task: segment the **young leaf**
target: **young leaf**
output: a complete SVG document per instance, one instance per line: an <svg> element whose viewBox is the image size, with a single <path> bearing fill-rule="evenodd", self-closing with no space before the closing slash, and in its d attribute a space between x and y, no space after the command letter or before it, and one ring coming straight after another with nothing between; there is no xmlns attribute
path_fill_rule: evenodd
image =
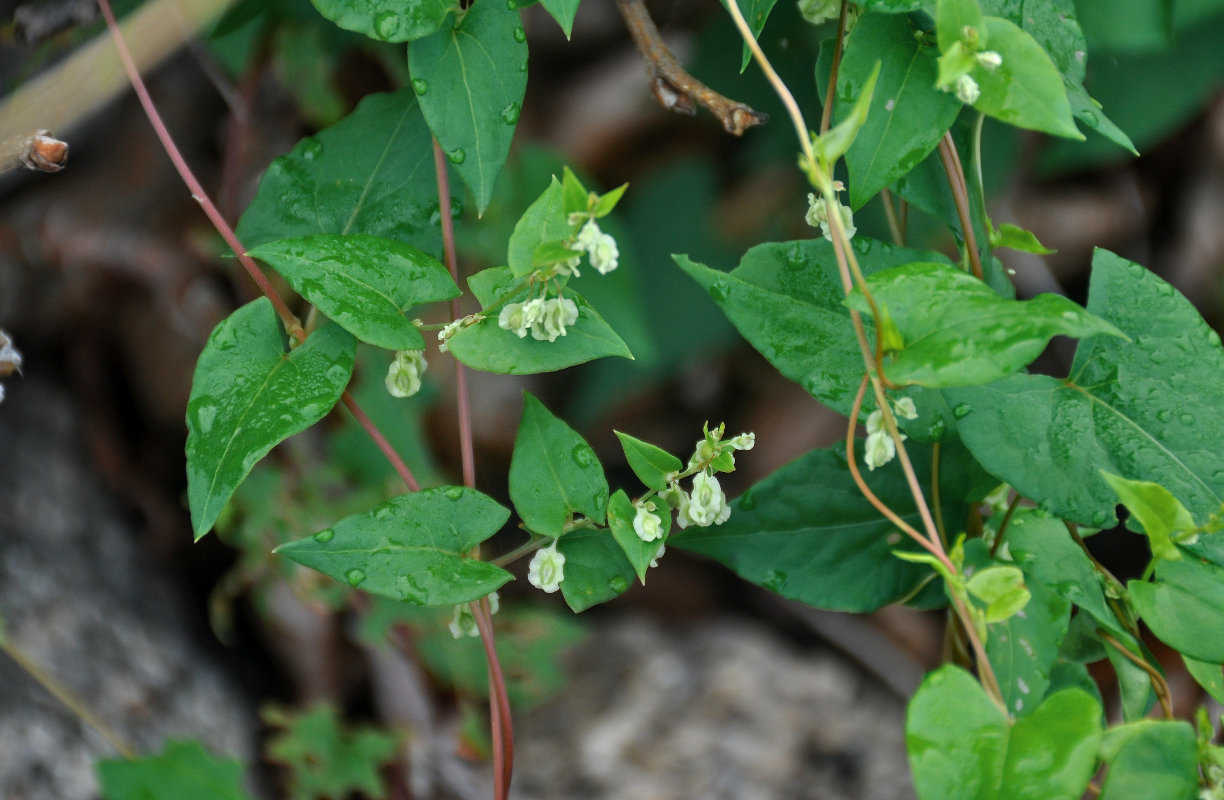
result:
<svg viewBox="0 0 1224 800"><path fill-rule="evenodd" d="M1030 714L1017 720L1010 731L998 795L999 800L1025 800L1029 798L1080 798L1085 791L1095 769L1097 751L1101 737L1100 731L1102 710L1096 699L1081 690L1072 688L1051 694Z"/></svg>
<svg viewBox="0 0 1224 800"><path fill-rule="evenodd" d="M276 445L322 419L339 400L352 373L355 353L354 337L332 323L312 333L305 342L288 353L283 350L279 321L269 300L263 297L235 311L214 329L197 363L187 408L187 495L197 541L211 529L233 492L259 460Z"/></svg>
<svg viewBox="0 0 1224 800"><path fill-rule="evenodd" d="M580 514L600 524L605 521L609 490L603 469L594 451L584 439L564 422L550 413L535 397L525 392L523 413L516 440L509 472L509 493L516 509L527 528L537 533L557 537L565 533L565 525Z"/></svg>
<svg viewBox="0 0 1224 800"><path fill-rule="evenodd" d="M1102 756L1109 765L1100 793L1101 800L1146 800L1150 798L1192 798L1197 796L1198 782L1195 735L1190 725L1183 721L1164 721L1147 720L1121 727L1136 729L1122 741L1116 751L1102 743ZM1120 730L1116 728L1106 733L1106 738Z"/></svg>
<svg viewBox="0 0 1224 800"><path fill-rule="evenodd" d="M705 555L733 569L739 576L790 599L832 610L868 612L907 597L931 577L930 568L898 559L893 552L915 550L919 547L871 509L847 470L841 445L831 450L813 450L760 481L731 504L731 517L721 525L673 532L668 544ZM944 447L941 459L942 500L945 513L959 520L964 501L982 477L960 448L950 444ZM911 525L920 525L920 517L899 466L893 464L864 474L868 487ZM922 485L930 485L930 449L914 445L909 451Z"/></svg>
<svg viewBox="0 0 1224 800"><path fill-rule="evenodd" d="M1215 664L1224 663L1224 637L1204 633L1224 631L1224 567L1194 558L1188 558L1176 561L1162 560L1156 566L1156 582L1136 580L1128 581L1128 590L1136 610L1157 638L1185 655L1197 660Z"/></svg>
<svg viewBox="0 0 1224 800"><path fill-rule="evenodd" d="M901 385L914 384L941 388L987 384L1015 373L1037 357L1054 335L1081 337L1104 334L1126 338L1112 325L1061 296L1045 294L1028 301L1006 300L968 273L945 264L916 262L871 275L866 281L879 308L887 308L906 345L892 356L884 369L890 380ZM847 298L847 305L866 314L873 310L857 287Z"/></svg>
<svg viewBox="0 0 1224 800"><path fill-rule="evenodd" d="M981 9L976 0L938 0L936 11L936 32L941 51L947 53L953 45L966 39L966 28L973 29L977 43L983 47L988 45L989 34Z"/></svg>
<svg viewBox="0 0 1224 800"><path fill-rule="evenodd" d="M1021 228L1010 223L1003 223L999 228L993 231L990 240L991 248L1009 248L1024 252L1042 255L1055 253L1057 251L1044 247L1032 232Z"/></svg>
<svg viewBox="0 0 1224 800"><path fill-rule="evenodd" d="M312 137L303 138L290 153L275 160L263 176L256 194L236 229L239 239L249 248L271 241L319 233L351 234L362 233L404 241L427 253L441 252L441 234L437 223L438 203L430 134L411 89L394 93L368 95L347 118Z"/></svg>
<svg viewBox="0 0 1224 800"><path fill-rule="evenodd" d="M560 26L568 41L571 37L573 22L580 4L580 0L541 0L541 4Z"/></svg>
<svg viewBox="0 0 1224 800"><path fill-rule="evenodd" d="M457 0L312 0L321 14L341 28L363 34L378 41L393 42L405 42L427 36L440 28L448 14L461 11Z"/></svg>
<svg viewBox="0 0 1224 800"><path fill-rule="evenodd" d="M461 294L445 266L431 256L406 243L362 234L320 234L311 236L274 241L253 249L249 254L270 264L304 297L360 340L391 350L423 349L425 342L420 333L404 314L410 308L427 303L453 298Z"/></svg>
<svg viewBox="0 0 1224 800"><path fill-rule="evenodd" d="M478 212L483 213L492 196L493 186L507 158L525 94L528 51L520 11L496 0L471 4L457 22L452 20L433 35L415 42L409 49L409 66L425 119L455 168L475 198Z"/></svg>
<svg viewBox="0 0 1224 800"><path fill-rule="evenodd" d="M1062 77L1042 47L1027 32L1008 20L989 16L986 21L990 49L1002 56L1002 63L994 70L978 65L970 74L980 87L980 97L973 105L977 110L1013 125L1078 140L1085 138L1075 126Z"/></svg>
<svg viewBox="0 0 1224 800"><path fill-rule="evenodd" d="M784 376L797 383L822 403L843 414L849 413L863 371L862 356L852 337L846 335L850 322L831 241L820 239L758 245L747 252L736 269L726 273L692 261L683 255L672 255L677 264L706 290L740 332ZM939 254L897 247L859 235L851 242L865 275L912 261L947 261Z"/></svg>
<svg viewBox="0 0 1224 800"><path fill-rule="evenodd" d="M515 226L509 240L507 260L510 270L515 277L526 277L536 268L533 263L535 251L542 245L549 242L557 242L568 237L571 231L566 219L565 209L568 205L562 185L554 175L548 188L531 204ZM567 185L571 174L567 172ZM585 192L582 199L585 205Z"/></svg>
<svg viewBox="0 0 1224 800"><path fill-rule="evenodd" d="M207 752L197 741L166 741L162 753L141 758L99 760L95 766L103 800L181 800L185 798L206 797L210 800L251 800L242 788L243 776L242 765L233 758L218 759Z"/></svg>
<svg viewBox="0 0 1224 800"><path fill-rule="evenodd" d="M467 556L470 550L500 530L510 515L507 509L473 488L453 487L432 488L397 497L365 513L346 517L330 528L278 547L274 552L366 592L419 605L447 605L468 602L485 596L513 578L506 570Z"/></svg>
<svg viewBox="0 0 1224 800"><path fill-rule="evenodd" d="M558 549L565 557L565 578L560 586L567 605L576 613L623 594L630 586L635 576L635 570L609 532L604 530L577 530L558 540Z"/></svg>
<svg viewBox="0 0 1224 800"><path fill-rule="evenodd" d="M290 797L294 800L312 800L318 797L345 797L357 791L373 798L387 793L379 771L395 761L400 737L370 727L352 728L343 725L333 708L326 703L318 703L311 708L295 713L274 705L266 706L260 710L263 721L279 731L267 741L266 752L268 760L290 767Z"/></svg>
<svg viewBox="0 0 1224 800"><path fill-rule="evenodd" d="M615 540L633 567L639 580L645 585L645 577L651 561L656 557L670 530L671 524L671 509L660 501L655 503L660 509L654 513L661 519L663 532L662 538L647 542L641 539L634 530L633 523L637 513L637 508L630 500L623 490L618 490L610 498L607 509L608 525Z"/></svg>
<svg viewBox="0 0 1224 800"><path fill-rule="evenodd" d="M1147 536L1155 559L1175 560L1183 557L1171 537L1175 533L1192 530L1195 526L1194 520L1182 504L1167 490L1158 484L1144 481L1131 481L1101 469L1102 476L1117 495L1119 499L1139 522Z"/></svg>
<svg viewBox="0 0 1224 800"><path fill-rule="evenodd" d="M823 134L814 137L812 144L815 156L828 172L833 164L850 149L868 116L881 68L881 62L877 61L864 81L856 100L849 113L836 125Z"/></svg>
<svg viewBox="0 0 1224 800"><path fill-rule="evenodd" d="M679 459L656 446L626 434L616 431L629 465L637 477L649 488L661 491L668 485L670 477L680 471L684 465Z"/></svg>
<svg viewBox="0 0 1224 800"><path fill-rule="evenodd" d="M866 119L845 159L850 176L850 206L856 210L883 189L913 169L934 149L959 114L961 105L953 95L934 88L937 66L933 49L916 39L908 18L902 15L866 14L854 26L838 76L837 108L851 108L879 58L880 74Z"/></svg>
<svg viewBox="0 0 1224 800"><path fill-rule="evenodd" d="M1219 468L1219 453L1224 452L1224 420L1218 412L1218 398L1224 397L1224 353L1219 338L1188 301L1171 286L1137 264L1099 249L1094 258L1087 310L1117 326L1131 341L1099 336L1081 341L1068 380L1032 375L1016 375L987 386L944 391L950 405L960 412L957 427L963 441L988 470L1059 517L1097 528L1113 526L1116 495L1098 474L1100 468L1133 480L1150 480L1167 488L1197 518L1204 518L1224 505L1224 471ZM1186 549L1224 564L1224 537L1205 536Z"/></svg>

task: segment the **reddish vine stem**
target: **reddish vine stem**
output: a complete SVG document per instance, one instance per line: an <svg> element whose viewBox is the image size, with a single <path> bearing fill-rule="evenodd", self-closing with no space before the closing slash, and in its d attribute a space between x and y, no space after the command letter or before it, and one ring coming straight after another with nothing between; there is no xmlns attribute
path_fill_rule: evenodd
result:
<svg viewBox="0 0 1224 800"><path fill-rule="evenodd" d="M1119 653L1146 673L1156 694L1166 719L1171 720L1175 718L1172 707L1169 687L1166 681L1156 668L1151 665L1142 657L1129 650L1124 644L1102 629L1099 634L1104 641L1116 649Z"/></svg>
<svg viewBox="0 0 1224 800"><path fill-rule="evenodd" d="M838 28L835 41L829 80L826 92L824 107L822 113L819 133L823 135L828 129L831 122L832 114L836 93L836 86L843 49L847 19L847 5L846 0L842 0L839 12Z"/></svg>
<svg viewBox="0 0 1224 800"><path fill-rule="evenodd" d="M472 611L481 636L489 669L491 730L494 762L494 800L507 800L513 771L514 746L512 721L504 675L496 651L491 615L487 597L471 604Z"/></svg>
<svg viewBox="0 0 1224 800"><path fill-rule="evenodd" d="M150 96L124 40L108 0L99 0L100 7L130 82L163 148L196 201L261 291L271 302L290 335L300 342L306 340L306 332L259 266L249 256L233 230L203 188L181 154ZM411 471L347 390L340 397L357 421L384 454L398 475L412 491L419 490L419 485Z"/></svg>
<svg viewBox="0 0 1224 800"><path fill-rule="evenodd" d="M946 133L940 142L938 147L942 164L945 170L964 236L964 245L974 275L981 280L985 280L976 238L970 217L967 183L960 159L950 133Z"/></svg>

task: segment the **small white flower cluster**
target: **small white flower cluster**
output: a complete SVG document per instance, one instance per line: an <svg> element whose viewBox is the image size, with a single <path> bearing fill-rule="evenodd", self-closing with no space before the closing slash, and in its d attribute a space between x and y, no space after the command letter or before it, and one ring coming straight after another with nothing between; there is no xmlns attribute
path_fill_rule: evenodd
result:
<svg viewBox="0 0 1224 800"><path fill-rule="evenodd" d="M454 616L447 627L455 640L466 637L480 637L480 632L470 606L470 604L457 604L454 608ZM492 592L487 597L490 615L498 613L500 605L498 592Z"/></svg>
<svg viewBox="0 0 1224 800"><path fill-rule="evenodd" d="M388 392L393 396L399 398L406 398L414 395L421 389L421 375L428 369L423 350L407 350L397 352L385 379L385 385Z"/></svg>
<svg viewBox="0 0 1224 800"><path fill-rule="evenodd" d="M811 24L818 25L830 20L837 19L842 4L841 0L798 0L798 7L802 17Z"/></svg>
<svg viewBox="0 0 1224 800"><path fill-rule="evenodd" d="M890 462L896 455L896 443L884 427L882 411L877 409L870 414L866 422L867 436L863 458L869 469L873 470ZM912 399L907 397L892 402L895 416L910 420L916 419L918 415ZM900 441L906 440L906 435L899 433Z"/></svg>
<svg viewBox="0 0 1224 800"><path fill-rule="evenodd" d="M524 338L529 331L535 340L554 342L558 337L567 335L567 326L572 325L577 321L579 315L578 308L574 301L567 298L535 298L525 302L507 304L502 310L497 321L500 328L514 332L520 338Z"/></svg>
<svg viewBox="0 0 1224 800"><path fill-rule="evenodd" d="M648 543L662 538L664 534L661 519L655 512L657 507L651 500L643 503L635 503L636 509L636 514L632 524L636 535L644 542Z"/></svg>
<svg viewBox="0 0 1224 800"><path fill-rule="evenodd" d="M980 95L980 88L976 80L966 73L959 76L956 80L954 86L954 90L956 98L967 105L971 105L979 99Z"/></svg>
<svg viewBox="0 0 1224 800"><path fill-rule="evenodd" d="M594 218L589 218L579 232L574 242L574 248L585 252L593 268L597 270L602 276L616 269L618 265L619 251L615 239L610 235L602 232ZM575 262L571 260L567 265L574 275L578 275Z"/></svg>
<svg viewBox="0 0 1224 800"><path fill-rule="evenodd" d="M827 205L824 198L809 192L808 196L809 208L805 215L805 220L811 227L820 227L824 239L833 240L829 223ZM838 207L841 217L842 226L845 230L847 238L853 238L857 230L854 224L851 208L839 202Z"/></svg>
<svg viewBox="0 0 1224 800"><path fill-rule="evenodd" d="M549 547L537 550L529 564L527 577L530 584L547 593L554 593L559 589L564 577L565 556L557 550L558 540L554 539Z"/></svg>
<svg viewBox="0 0 1224 800"><path fill-rule="evenodd" d="M750 450L755 444L755 433L744 433L727 440L721 439L726 427L721 425L713 431L706 429L704 438L696 444L694 455L690 458L687 469L700 469L693 477L691 491L686 494L679 486L678 480L673 480L659 496L666 503L677 510L677 526L683 529L691 525L699 527L721 524L730 517L730 509L715 473L717 471L732 471L734 467L734 452L738 450Z"/></svg>

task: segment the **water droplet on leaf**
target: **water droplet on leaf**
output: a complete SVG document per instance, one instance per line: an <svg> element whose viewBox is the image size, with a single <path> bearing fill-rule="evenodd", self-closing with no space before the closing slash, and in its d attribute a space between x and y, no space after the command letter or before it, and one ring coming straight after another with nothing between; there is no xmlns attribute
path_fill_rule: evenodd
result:
<svg viewBox="0 0 1224 800"><path fill-rule="evenodd" d="M574 462L580 466L584 467L589 466L595 461L595 455L589 446L582 444L575 446L571 452L571 456Z"/></svg>
<svg viewBox="0 0 1224 800"><path fill-rule="evenodd" d="M356 587L366 579L366 573L361 568L355 568L345 571L345 579L350 586Z"/></svg>
<svg viewBox="0 0 1224 800"><path fill-rule="evenodd" d="M429 87L428 81L424 79L414 78L412 81L412 86L416 95L421 96L427 94Z"/></svg>
<svg viewBox="0 0 1224 800"><path fill-rule="evenodd" d="M331 541L335 535L334 530L329 528L318 532L313 535L313 539L318 542L323 543Z"/></svg>
<svg viewBox="0 0 1224 800"><path fill-rule="evenodd" d="M765 575L762 581L762 586L767 589L774 592L779 592L784 589L787 581L787 576L785 572L774 570L769 570Z"/></svg>
<svg viewBox="0 0 1224 800"><path fill-rule="evenodd" d="M466 158L466 152L461 148L455 148L447 153L447 157L450 162L454 164L462 164Z"/></svg>
<svg viewBox="0 0 1224 800"><path fill-rule="evenodd" d="M388 41L395 37L399 29L399 19L395 12L387 11L377 15L374 23L375 31L379 38Z"/></svg>
<svg viewBox="0 0 1224 800"><path fill-rule="evenodd" d="M520 42L520 43L525 42L527 37L524 28L521 26L517 26L514 30L513 34L515 41Z"/></svg>
<svg viewBox="0 0 1224 800"><path fill-rule="evenodd" d="M622 576L617 575L609 579L608 583L608 587L612 590L619 593L628 590L628 581Z"/></svg>
<svg viewBox="0 0 1224 800"><path fill-rule="evenodd" d="M953 414L956 419L962 419L974 412L974 407L968 403L959 403L953 410Z"/></svg>
<svg viewBox="0 0 1224 800"><path fill-rule="evenodd" d="M515 102L511 102L503 108L500 116L504 122L511 125L516 124L520 117L521 107L519 103Z"/></svg>
<svg viewBox="0 0 1224 800"><path fill-rule="evenodd" d="M449 499L453 501L458 501L463 497L464 491L462 487L456 486L451 486L445 490L444 495Z"/></svg>

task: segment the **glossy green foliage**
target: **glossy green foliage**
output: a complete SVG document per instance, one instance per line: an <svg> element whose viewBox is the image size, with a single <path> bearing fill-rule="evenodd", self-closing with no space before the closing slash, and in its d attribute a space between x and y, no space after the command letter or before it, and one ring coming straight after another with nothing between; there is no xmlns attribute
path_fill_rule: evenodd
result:
<svg viewBox="0 0 1224 800"><path fill-rule="evenodd" d="M1131 601L1146 624L1160 640L1189 657L1213 664L1224 663L1224 637L1206 633L1224 631L1224 566L1189 557L1176 561L1161 561L1157 564L1155 582L1132 580L1128 584Z"/></svg>
<svg viewBox="0 0 1224 800"><path fill-rule="evenodd" d="M558 243L571 234L564 209L564 194L561 182L553 175L550 185L528 208L515 226L509 240L507 255L508 266L515 277L525 277L535 269L534 263L536 250L547 243Z"/></svg>
<svg viewBox="0 0 1224 800"><path fill-rule="evenodd" d="M196 741L166 741L163 751L159 754L129 759L112 759L97 761L96 770L103 800L244 800L252 800L242 787L243 769L237 760L229 758L220 759L211 755Z"/></svg>
<svg viewBox="0 0 1224 800"><path fill-rule="evenodd" d="M610 533L605 530L577 530L562 537L558 542L558 550L567 558L564 566L565 578L561 585L561 591L568 606L576 613L623 594L630 586L635 577L635 571Z"/></svg>
<svg viewBox="0 0 1224 800"><path fill-rule="evenodd" d="M568 675L562 658L568 649L578 644L586 635L584 628L567 612L542 608L518 608L501 610L494 618L496 630L496 650L506 681L507 694L513 707L523 710L534 708L570 684L573 675ZM444 625L436 624L426 629L418 644L418 651L425 666L444 683L476 698L488 695L488 664L481 640L475 637L454 638Z"/></svg>
<svg viewBox="0 0 1224 800"><path fill-rule="evenodd" d="M390 42L404 42L427 36L440 28L448 15L460 12L460 7L456 0L311 0L324 17L331 20L339 27L366 35L375 40Z"/></svg>
<svg viewBox="0 0 1224 800"><path fill-rule="evenodd" d="M441 252L440 219L430 133L411 90L367 96L347 118L312 137L303 138L288 154L275 160L262 178L255 197L241 219L236 233L248 249L270 241L319 233L349 234L360 233L404 241L429 254Z"/></svg>
<svg viewBox="0 0 1224 800"><path fill-rule="evenodd" d="M1059 295L1044 294L1027 301L1006 300L971 275L947 264L919 262L892 268L868 277L867 284L881 313L887 313L905 345L888 358L884 371L890 381L900 385L915 384L938 388L987 384L1015 373L1037 357L1054 335L1085 337L1097 334L1125 337L1114 326ZM863 313L873 312L864 295L856 289L847 297L847 305Z"/></svg>
<svg viewBox="0 0 1224 800"><path fill-rule="evenodd" d="M1044 376L1016 375L987 386L945 391L950 405L961 412L957 427L962 439L988 470L1057 516L1095 527L1112 526L1117 497L1097 472L1102 469L1130 479L1160 483L1200 519L1219 509L1224 500L1224 473L1218 458L1224 450L1224 419L1219 412L1219 398L1224 397L1224 354L1217 336L1188 301L1163 280L1136 264L1099 249L1094 259L1087 310L1118 326L1131 340L1100 336L1081 341L1069 378L1064 381ZM1206 536L1188 549L1224 561L1224 538Z"/></svg>
<svg viewBox="0 0 1224 800"><path fill-rule="evenodd" d="M679 472L683 465L679 459L656 446L624 433L617 431L616 434L621 443L628 464L638 478L647 487L660 491L666 488L672 476Z"/></svg>
<svg viewBox="0 0 1224 800"><path fill-rule="evenodd" d="M1224 704L1224 667L1220 664L1213 664L1182 656L1188 671L1205 691L1218 703Z"/></svg>
<svg viewBox="0 0 1224 800"><path fill-rule="evenodd" d="M424 117L447 157L474 196L478 212L483 213L491 198L494 184L506 160L521 111L527 80L528 51L520 11L495 0L474 3L434 34L416 42L409 49L409 68Z"/></svg>
<svg viewBox="0 0 1224 800"><path fill-rule="evenodd" d="M431 256L406 243L362 234L320 234L311 236L269 242L248 253L270 264L304 297L334 321L362 341L391 350L424 349L425 342L419 331L405 316L406 311L416 306L457 297L460 293L444 265Z"/></svg>
<svg viewBox="0 0 1224 800"><path fill-rule="evenodd" d="M1003 18L987 17L988 47L1002 56L1002 64L993 70L978 66L970 73L980 86L981 96L973 105L979 111L1013 125L1074 139L1084 139L1074 122L1062 76L1046 52L1031 35L1015 24Z"/></svg>
<svg viewBox="0 0 1224 800"><path fill-rule="evenodd" d="M590 445L563 421L552 414L532 395L524 392L524 407L509 470L509 493L516 510L527 528L535 533L555 537L561 536L569 523L581 515L602 525L605 521L609 490L602 466Z"/></svg>
<svg viewBox="0 0 1224 800"><path fill-rule="evenodd" d="M737 0L737 7L747 23L755 39L759 38L767 19L777 0ZM746 42L742 47L742 55L740 69L741 73L746 69L752 58L751 50ZM720 0L725 7L729 0Z"/></svg>
<svg viewBox="0 0 1224 800"><path fill-rule="evenodd" d="M561 27L567 39L571 38L573 22L580 4L581 0L540 0L541 6L545 8Z"/></svg>
<svg viewBox="0 0 1224 800"><path fill-rule="evenodd" d="M312 333L306 342L286 354L279 322L269 300L261 297L236 311L214 329L197 363L187 408L187 494L196 540L208 533L234 491L258 461L276 445L322 419L337 403L351 376L356 351L353 337L332 323Z"/></svg>
<svg viewBox="0 0 1224 800"><path fill-rule="evenodd" d="M837 108L849 108L856 100L877 62L881 62L880 73L867 117L846 157L850 178L849 186L850 206L856 210L884 188L912 170L934 149L956 118L962 106L954 96L935 88L937 70L935 49L917 39L909 19L902 15L867 14L856 24L849 38L838 76Z"/></svg>
<svg viewBox="0 0 1224 800"><path fill-rule="evenodd" d="M1190 531L1195 528L1194 520L1182 504L1167 490L1157 484L1144 481L1131 481L1104 471L1102 476L1118 496L1119 500L1139 523L1148 537L1153 556L1158 559L1176 560L1182 557L1172 538L1175 533Z"/></svg>
<svg viewBox="0 0 1224 800"><path fill-rule="evenodd" d="M1041 798L1073 800L1083 794L1093 773L1100 737L1101 708L1094 698L1079 689L1066 689L1050 695L1031 713L1012 724L971 675L957 667L946 666L928 675L911 701L907 715L906 740L917 793L921 800L963 800Z"/></svg>
<svg viewBox="0 0 1224 800"><path fill-rule="evenodd" d="M498 531L510 517L507 509L474 489L462 487L439 487L397 497L367 512L347 517L329 528L278 547L275 552L363 591L419 605L450 605L479 599L511 579L510 572L468 556L471 550Z"/></svg>
<svg viewBox="0 0 1224 800"><path fill-rule="evenodd" d="M1145 720L1112 729L1106 733L1101 745L1102 757L1110 765L1101 787L1100 800L1195 800L1199 790L1195 734L1190 724L1180 721Z"/></svg>
<svg viewBox="0 0 1224 800"><path fill-rule="evenodd" d="M261 711L262 720L277 731L265 745L268 760L289 767L289 797L293 800L313 800L320 797L345 797L357 791L374 798L387 795L380 771L396 761L400 737L368 727L345 726L331 705L320 703L296 713L277 706L265 706Z"/></svg>
<svg viewBox="0 0 1224 800"><path fill-rule="evenodd" d="M608 525L613 537L634 569L639 580L644 584L647 570L663 544L671 528L671 509L661 502L654 502L660 508L655 512L662 524L662 538L648 542L642 540L635 531L633 524L638 510L623 490L618 490L611 497L607 507Z"/></svg>
<svg viewBox="0 0 1224 800"><path fill-rule="evenodd" d="M910 596L932 577L930 568L895 558L893 550L912 550L918 547L882 517L862 495L848 471L842 446L829 450L813 450L756 484L731 504L731 517L724 524L708 528L689 528L672 534L669 545L706 555L734 570L739 576L783 596L826 609L867 612ZM960 527L966 501L985 477L958 446L943 447L940 474L944 515L950 526ZM874 493L912 526L922 526L900 466L894 462L872 472L862 468L864 478ZM909 447L921 486L930 486L931 449L926 446Z"/></svg>
<svg viewBox="0 0 1224 800"><path fill-rule="evenodd" d="M525 282L516 281L509 268L487 269L469 279L469 286L486 311L483 319L456 332L449 341L449 349L459 361L474 369L503 374L530 374L557 370L607 356L632 357L627 345L584 298L567 287L563 296L574 301L578 309L578 320L568 328L566 334L551 342L535 339L530 335L520 338L513 332L498 327L499 310L508 302L521 302L529 299L529 289Z"/></svg>
<svg viewBox="0 0 1224 800"><path fill-rule="evenodd" d="M677 264L708 292L743 336L786 377L798 383L814 397L840 413L848 414L863 373L862 355L854 339L831 241L819 239L757 245L745 254L738 267L729 274L692 261L682 255L673 256ZM898 247L857 235L852 243L863 272L868 275L887 268L916 261L947 261L939 254Z"/></svg>

